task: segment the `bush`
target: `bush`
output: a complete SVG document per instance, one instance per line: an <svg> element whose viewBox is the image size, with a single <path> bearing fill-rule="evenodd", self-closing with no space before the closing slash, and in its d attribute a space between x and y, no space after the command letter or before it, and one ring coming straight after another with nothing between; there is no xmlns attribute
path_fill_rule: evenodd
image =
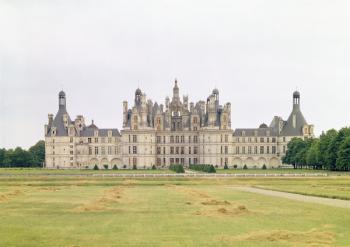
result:
<svg viewBox="0 0 350 247"><path fill-rule="evenodd" d="M103 165L104 169L108 170L108 165L104 164L106 165Z"/></svg>
<svg viewBox="0 0 350 247"><path fill-rule="evenodd" d="M264 170L268 169L267 168L265 164L262 166L263 171Z"/></svg>
<svg viewBox="0 0 350 247"><path fill-rule="evenodd" d="M114 170L118 170L118 169L117 165L114 165L112 169Z"/></svg>
<svg viewBox="0 0 350 247"><path fill-rule="evenodd" d="M193 170L198 171L209 173L216 173L215 167L213 165L203 164L190 164L189 167L189 169Z"/></svg>
<svg viewBox="0 0 350 247"><path fill-rule="evenodd" d="M156 166L154 165L152 165L152 170L156 170Z"/></svg>
<svg viewBox="0 0 350 247"><path fill-rule="evenodd" d="M236 169L239 167L236 165L233 166L235 170Z"/></svg>
<svg viewBox="0 0 350 247"><path fill-rule="evenodd" d="M177 164L173 164L169 166L169 169L177 173L185 173L185 171L183 165Z"/></svg>
<svg viewBox="0 0 350 247"><path fill-rule="evenodd" d="M243 168L244 170L248 169L247 165L245 164Z"/></svg>
<svg viewBox="0 0 350 247"><path fill-rule="evenodd" d="M225 170L229 169L227 164L225 164L224 167L224 169L227 169Z"/></svg>
<svg viewBox="0 0 350 247"><path fill-rule="evenodd" d="M99 168L96 163L93 168L93 170L99 170Z"/></svg>
<svg viewBox="0 0 350 247"><path fill-rule="evenodd" d="M132 168L133 170L137 170L137 166L134 164Z"/></svg>

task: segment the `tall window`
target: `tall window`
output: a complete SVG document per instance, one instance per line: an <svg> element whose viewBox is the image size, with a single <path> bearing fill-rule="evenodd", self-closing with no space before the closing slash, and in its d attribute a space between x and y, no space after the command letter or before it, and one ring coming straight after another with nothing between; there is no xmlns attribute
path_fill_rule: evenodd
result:
<svg viewBox="0 0 350 247"><path fill-rule="evenodd" d="M225 146L225 154L228 154L228 146Z"/></svg>
<svg viewBox="0 0 350 247"><path fill-rule="evenodd" d="M174 147L170 147L170 154L174 154Z"/></svg>
<svg viewBox="0 0 350 247"><path fill-rule="evenodd" d="M272 146L272 154L276 154L276 146Z"/></svg>
<svg viewBox="0 0 350 247"><path fill-rule="evenodd" d="M95 155L98 155L98 147L95 147Z"/></svg>
<svg viewBox="0 0 350 247"><path fill-rule="evenodd" d="M101 147L101 154L104 155L105 155L105 147L103 147L105 146Z"/></svg>
<svg viewBox="0 0 350 247"><path fill-rule="evenodd" d="M260 154L264 154L264 146L260 146Z"/></svg>
<svg viewBox="0 0 350 247"><path fill-rule="evenodd" d="M174 136L170 136L170 143L174 143Z"/></svg>
<svg viewBox="0 0 350 247"><path fill-rule="evenodd" d="M133 146L133 154L137 154L137 146Z"/></svg>
<svg viewBox="0 0 350 247"><path fill-rule="evenodd" d="M88 138L88 143L92 143L92 139L90 138Z"/></svg>
<svg viewBox="0 0 350 247"><path fill-rule="evenodd" d="M89 147L89 155L92 155L92 147Z"/></svg>
<svg viewBox="0 0 350 247"><path fill-rule="evenodd" d="M194 143L198 143L198 136L194 136L193 139Z"/></svg>
<svg viewBox="0 0 350 247"><path fill-rule="evenodd" d="M157 143L161 143L161 136L157 136L157 137L156 141L157 139Z"/></svg>
<svg viewBox="0 0 350 247"><path fill-rule="evenodd" d="M176 143L179 143L179 136L176 136Z"/></svg>
<svg viewBox="0 0 350 247"><path fill-rule="evenodd" d="M196 154L198 154L198 147L194 147L193 153Z"/></svg>
<svg viewBox="0 0 350 247"><path fill-rule="evenodd" d="M184 147L181 147L181 154L184 154Z"/></svg>
<svg viewBox="0 0 350 247"><path fill-rule="evenodd" d="M137 135L133 135L133 142L136 143L137 141Z"/></svg>
<svg viewBox="0 0 350 247"><path fill-rule="evenodd" d="M158 155L161 154L161 147L157 147L157 153Z"/></svg>

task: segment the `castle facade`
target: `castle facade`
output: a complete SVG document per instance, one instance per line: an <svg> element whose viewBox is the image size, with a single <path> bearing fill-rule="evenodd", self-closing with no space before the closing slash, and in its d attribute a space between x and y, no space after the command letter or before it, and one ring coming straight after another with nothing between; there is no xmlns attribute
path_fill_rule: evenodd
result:
<svg viewBox="0 0 350 247"><path fill-rule="evenodd" d="M154 165L158 167L166 167L172 164L182 164L186 166L190 164L212 164L222 168L225 164L232 167L241 168L245 165L249 168L260 168L264 166L274 168L281 166L281 158L285 154L288 142L294 137L307 138L313 137L313 126L307 123L300 109L300 92L293 92L293 109L287 121L278 116L274 117L270 125L262 124L257 128L239 129L231 129L231 104L220 105L219 91L215 88L205 102L189 103L188 95L180 98L178 83L175 79L172 98L166 98L164 104L153 103L140 89L136 89L134 102L130 108L127 101L123 101L123 127L121 131L117 129L105 129L97 127L93 122L87 126L84 118L81 114L72 121L66 109L66 95L62 90L59 94L59 108L55 118L52 114L48 114L48 122L45 126L45 146L46 150L45 167L50 168L91 168L97 165L101 168L111 168L115 166L119 168L150 168Z"/></svg>

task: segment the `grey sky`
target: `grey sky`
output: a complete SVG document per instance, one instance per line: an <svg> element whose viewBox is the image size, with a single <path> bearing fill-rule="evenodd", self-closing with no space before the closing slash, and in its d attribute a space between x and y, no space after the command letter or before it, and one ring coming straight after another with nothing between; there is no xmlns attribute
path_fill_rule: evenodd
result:
<svg viewBox="0 0 350 247"><path fill-rule="evenodd" d="M344 127L350 123L349 107L350 103L350 1L322 0L269 0L213 1L205 0L191 1L187 0L107 1L62 1L0 0L0 147L31 146L38 140L44 138L43 133L48 113L56 113L58 109L58 92L63 88L67 95L67 108L72 118L82 113L89 123L93 118L98 127L122 127L122 100L132 101L135 89L139 86L154 102L163 103L165 96L171 95L174 78L179 78L180 94L188 94L190 101L204 100L215 86L220 90L221 103L232 102L232 127L257 127L262 121L269 124L275 114L287 118L292 108L292 92L297 88L301 91L302 109L307 121L314 124L318 135L324 129Z"/></svg>

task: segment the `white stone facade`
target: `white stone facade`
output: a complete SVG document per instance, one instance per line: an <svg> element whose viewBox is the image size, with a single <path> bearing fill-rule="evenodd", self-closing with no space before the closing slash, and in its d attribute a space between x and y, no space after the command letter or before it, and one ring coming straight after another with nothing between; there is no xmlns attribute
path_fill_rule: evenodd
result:
<svg viewBox="0 0 350 247"><path fill-rule="evenodd" d="M200 101L195 104L188 102L188 96L184 96L181 102L177 81L175 81L172 99L166 98L165 105L154 103L146 98L146 94L138 88L135 93L135 100L133 105L129 110L127 102L123 102L123 128L120 133L117 129L100 129L93 123L87 127L83 116L78 116L73 122L66 110L66 97L64 92L59 92L59 110L55 117L50 113L48 123L45 127L46 157L46 168L91 168L96 165L110 169L114 166L121 168L131 168L135 165L139 168L166 167L172 164L212 164L219 167L228 166L242 168L245 164L248 168L277 167L281 166L281 158L286 151L288 142L294 137L308 138L313 136L313 125L307 124L300 110L300 92L293 93L293 110L288 120L284 121L281 117L275 117L269 126L263 124L257 129L231 129L231 104L220 105L219 98L219 91L215 88L206 101Z"/></svg>

